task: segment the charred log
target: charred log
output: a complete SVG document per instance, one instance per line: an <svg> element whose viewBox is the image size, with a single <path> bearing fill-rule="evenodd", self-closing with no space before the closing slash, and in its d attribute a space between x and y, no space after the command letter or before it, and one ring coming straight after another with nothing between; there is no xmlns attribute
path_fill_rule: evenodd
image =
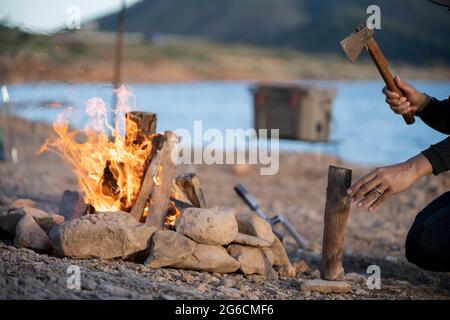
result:
<svg viewBox="0 0 450 320"><path fill-rule="evenodd" d="M176 177L173 183L172 197L184 202L188 203L195 207L202 208L206 208L206 203L202 188L198 176L194 173L185 173Z"/></svg>

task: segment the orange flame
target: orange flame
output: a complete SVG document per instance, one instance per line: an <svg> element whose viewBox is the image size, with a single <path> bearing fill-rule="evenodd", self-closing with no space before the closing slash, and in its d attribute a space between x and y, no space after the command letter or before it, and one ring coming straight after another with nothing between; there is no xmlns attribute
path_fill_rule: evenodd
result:
<svg viewBox="0 0 450 320"><path fill-rule="evenodd" d="M165 229L172 230L176 229L175 228L175 224L178 217L180 216L181 212L176 206L174 202L172 201L170 201L165 220Z"/></svg>
<svg viewBox="0 0 450 320"><path fill-rule="evenodd" d="M151 136L143 139L136 139L138 132L137 124L132 121L126 121L127 140L124 135L125 129L125 113L129 111L128 98L132 93L123 85L115 91L118 97L118 101L115 111L115 122L114 127L107 122L107 109L105 103L99 98L90 99L87 103L86 112L89 116L89 121L83 130L70 130L69 125L69 119L72 112L70 108L58 116L53 125L54 129L58 136L55 140L48 140L40 147L40 153L47 150L59 154L70 164L75 175L80 189L84 194L84 202L92 205L96 211L129 211L136 198L139 191L145 166L145 162L152 148ZM78 143L80 136L84 137L84 143ZM126 143L126 141L140 141L137 143ZM107 132L111 132L111 138Z"/></svg>

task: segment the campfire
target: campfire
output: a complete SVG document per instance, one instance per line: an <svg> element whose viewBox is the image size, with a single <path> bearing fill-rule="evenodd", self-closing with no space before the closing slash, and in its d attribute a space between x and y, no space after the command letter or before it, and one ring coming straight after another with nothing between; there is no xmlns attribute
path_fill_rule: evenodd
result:
<svg viewBox="0 0 450 320"><path fill-rule="evenodd" d="M58 136L56 140L48 140L41 148L41 152L48 150L60 154L71 166L77 178L78 184L88 208L88 213L111 211L119 211L128 212L139 221L146 222L148 218L151 225L158 227L163 226L168 207L172 218L168 222L175 223L173 216L179 212L175 205L170 200L172 190L171 185L175 173L172 156L176 156L179 140L173 132L167 131L163 134L156 133L156 124L157 118L154 113L136 112L130 112L128 99L131 94L127 88L123 86L116 91L118 103L115 112L115 121L114 126L109 123L107 109L103 101L97 97L88 101L86 109L89 120L83 131L75 130L70 131L69 122L73 110L69 109L58 117L54 124L54 129Z"/></svg>
<svg viewBox="0 0 450 320"><path fill-rule="evenodd" d="M131 94L125 86L116 91L117 97L114 124L109 124L106 105L99 97L89 100L85 110L90 119L83 130L71 129L70 120L74 110L68 109L58 117L53 126L58 138L44 142L39 152L51 151L60 155L69 163L77 179L79 191L66 190L62 196L58 214L44 212L27 200L15 201L6 215L0 216L0 226L14 236L16 244L42 252L52 252L62 256L78 258L121 258L145 264L152 268L167 267L226 273L240 271L246 274L260 274L274 279L279 274L291 277L296 269L290 263L282 243L273 233L271 225L265 220L252 213L237 214L233 208L207 208L199 177L194 173L177 174L176 160L180 152L180 138L173 132L156 133L157 117L155 113L130 111L128 100Z"/></svg>

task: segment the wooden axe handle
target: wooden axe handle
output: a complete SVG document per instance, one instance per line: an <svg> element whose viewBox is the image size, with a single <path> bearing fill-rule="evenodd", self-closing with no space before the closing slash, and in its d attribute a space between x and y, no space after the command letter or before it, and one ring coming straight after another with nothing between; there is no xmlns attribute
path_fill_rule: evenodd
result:
<svg viewBox="0 0 450 320"><path fill-rule="evenodd" d="M398 88L390 71L389 72L387 61L381 50L376 42L373 38L370 38L366 45L367 50L372 58L387 87L391 91L398 93L402 97L404 96L403 92ZM404 121L409 125L413 124L416 121L412 113L408 113L410 114L403 115Z"/></svg>

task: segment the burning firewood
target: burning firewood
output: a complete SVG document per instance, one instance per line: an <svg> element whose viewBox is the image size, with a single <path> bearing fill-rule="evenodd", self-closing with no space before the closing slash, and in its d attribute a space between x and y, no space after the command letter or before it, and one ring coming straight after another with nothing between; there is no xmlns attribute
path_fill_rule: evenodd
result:
<svg viewBox="0 0 450 320"><path fill-rule="evenodd" d="M125 146L133 151L136 148L141 148L141 144L145 146L149 145L151 149L148 153L145 163L141 168L142 172L141 184L142 184L145 172L155 153L157 144L161 136L156 134L155 135L157 118L155 113L148 112L128 112L126 115L126 121L125 125L126 129L125 136ZM102 180L102 192L103 194L120 201L120 210L127 212L131 210L130 202L125 198L120 198L121 191L116 179L125 172L125 167L123 162L107 160L104 168ZM151 141L151 144L146 144L145 141Z"/></svg>
<svg viewBox="0 0 450 320"><path fill-rule="evenodd" d="M164 134L164 145L156 157L160 157L159 166L155 176L154 177L154 184L149 206L148 207L148 214L146 220L147 224L160 228L164 228L165 219L170 202L170 197L172 189L172 182L175 177L175 167L172 158L172 152L178 148L179 140L175 133L167 130Z"/></svg>
<svg viewBox="0 0 450 320"><path fill-rule="evenodd" d="M6 222L10 227L9 233L17 238L16 244L32 248L38 251L53 249L60 255L73 258L130 259L136 262L147 260L150 267L169 267L221 273L236 272L242 264L241 272L265 274L268 279L276 279L274 265L281 276L282 267L291 266L284 247L280 241L273 243L276 238L269 223L260 217L262 228L253 218L247 221L237 218L235 210L227 208L207 208L199 178L193 172L176 176L174 156L178 156L180 140L174 132L166 131L163 135L155 133L156 125L156 115L151 113L133 112L124 114L128 109L122 105L118 108L114 129L106 119L106 105L99 99L90 99L86 111L91 118L82 133L84 141L77 141L78 130L70 130L68 119L63 114L53 127L59 138L45 142L41 149L55 151L68 161L77 177L80 192L65 191L59 210L68 219L63 223L63 216L43 222L41 216L21 223L19 230L16 226L19 212L9 210L0 215L1 228ZM245 266L231 256L226 249L234 246L252 254L241 260L249 263ZM28 240L45 238L48 232L52 248ZM25 223L35 221L43 231ZM126 96L130 93L120 90Z"/></svg>
<svg viewBox="0 0 450 320"><path fill-rule="evenodd" d="M86 141L80 144L76 139L77 131L69 131L68 121L62 114L55 126L55 130L58 135L57 139L48 141L41 147L41 151L52 150L64 156L72 165L82 192L87 209L77 214L113 211L129 212L137 220L161 228L168 223L173 225L180 212L177 205L171 202L172 187L175 176L175 170L172 156L178 149L179 139L173 132L167 131L163 135L155 133L157 119L156 114L147 112L128 112L117 119L124 119L124 123L118 120L112 129L106 118L106 105L99 99L90 99L86 111L91 118L83 132ZM195 176L191 176L188 180L193 178L191 190L187 191L189 197L188 206L192 202L196 205L204 204L203 196L199 192L199 182L195 180ZM127 91L121 90L125 97L120 98L126 103ZM119 113L127 108L123 107L117 108ZM165 219L168 211L171 219ZM80 204L74 203L78 211ZM105 165L98 167L99 162ZM110 137L106 132L112 132ZM125 130L122 135L123 125Z"/></svg>
<svg viewBox="0 0 450 320"><path fill-rule="evenodd" d="M155 113L147 112L128 112L126 115L126 133L125 142L127 145L131 143L139 145L145 140L145 136L149 136L156 133L157 117ZM132 127L134 123L135 127Z"/></svg>
<svg viewBox="0 0 450 320"><path fill-rule="evenodd" d="M184 173L176 177L176 178L173 182L172 197L176 199L190 204L195 207L202 208L206 208L206 204L202 188L201 189L200 181L198 177L195 173Z"/></svg>
<svg viewBox="0 0 450 320"><path fill-rule="evenodd" d="M166 131L163 136L154 143L155 147L155 154L151 157L150 162L145 172L141 187L133 207L130 213L138 220L142 220L146 206L150 202L146 219L146 223L162 228L167 209L169 205L172 181L175 173L174 165L171 158L172 151L174 150L179 140L174 133L170 131Z"/></svg>
<svg viewBox="0 0 450 320"><path fill-rule="evenodd" d="M113 172L111 160L107 160L106 163L103 173L102 190L103 194L109 195L109 196L113 197L118 194L120 190L119 189L115 176L117 176L117 173ZM116 163L116 166L120 166L120 163Z"/></svg>
<svg viewBox="0 0 450 320"><path fill-rule="evenodd" d="M175 224L177 219L185 209L186 209L191 206L190 205L180 201L174 200L171 198L169 202L169 205L166 211L166 214L164 224L164 229L169 230L175 230Z"/></svg>
<svg viewBox="0 0 450 320"><path fill-rule="evenodd" d="M139 221L143 220L144 216L144 211L146 207L153 188L154 180L158 167L159 169L160 157L158 155L163 145L164 141L163 136L159 136L159 137L153 141L155 151L153 155L149 156L147 160L148 164L144 174L141 180L141 184L139 192L136 199L130 212L132 216L136 218Z"/></svg>

